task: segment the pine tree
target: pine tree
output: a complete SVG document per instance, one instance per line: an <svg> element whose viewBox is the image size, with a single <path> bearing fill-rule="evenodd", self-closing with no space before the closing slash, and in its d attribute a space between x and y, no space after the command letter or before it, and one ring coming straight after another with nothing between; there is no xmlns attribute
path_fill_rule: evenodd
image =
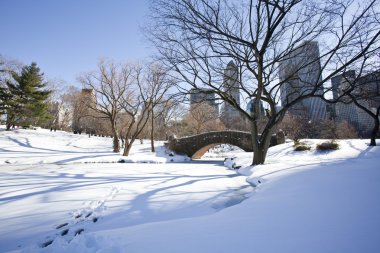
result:
<svg viewBox="0 0 380 253"><path fill-rule="evenodd" d="M4 114L6 110L5 111L6 107L6 102L8 99L7 93L7 89L0 84L0 115Z"/></svg>
<svg viewBox="0 0 380 253"><path fill-rule="evenodd" d="M14 97L9 88L8 85L9 80L12 75L12 71L6 68L5 64L4 63L0 57L0 67L1 65L0 72L0 115L4 114L7 115L7 129L9 129L12 123L14 118L14 114L11 109L12 104L14 101Z"/></svg>
<svg viewBox="0 0 380 253"><path fill-rule="evenodd" d="M5 113L5 110L7 98L7 90L5 80L5 78L3 78L3 74L7 71L3 68L3 63L2 59L0 54L0 116Z"/></svg>
<svg viewBox="0 0 380 253"><path fill-rule="evenodd" d="M43 73L40 73L40 69L38 68L36 63L33 63L29 66L24 66L22 69L21 74L14 72L12 74L13 81L7 81L7 85L12 98L8 100L7 117L7 128L16 123L26 125L30 124L35 125L41 124L49 119L48 107L47 100L51 92L45 88L47 84L43 79Z"/></svg>

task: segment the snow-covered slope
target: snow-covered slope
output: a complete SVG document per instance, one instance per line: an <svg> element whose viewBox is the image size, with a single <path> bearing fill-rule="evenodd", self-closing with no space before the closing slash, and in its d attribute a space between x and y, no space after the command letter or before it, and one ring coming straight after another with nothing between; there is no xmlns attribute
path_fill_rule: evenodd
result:
<svg viewBox="0 0 380 253"><path fill-rule="evenodd" d="M31 164L54 163L58 164L85 163L117 162L121 159L125 159L126 162L132 162L137 161L142 162L163 163L171 160L176 162L181 161L188 160L187 157L178 156L170 157L162 142L156 142L157 148L157 153L149 152L150 148L149 141L145 140L145 144L140 144L139 139L135 142L132 148L130 158L125 158L120 155L112 152L112 138L108 137L99 137L69 133L61 131L53 132L46 129L30 130L21 129L12 131L4 131L4 127L0 127L0 164Z"/></svg>
<svg viewBox="0 0 380 253"><path fill-rule="evenodd" d="M136 145L130 159L137 161L156 161L162 164L152 164L88 163L94 161L118 161L120 156L111 154L111 141L64 133L36 132L21 130L14 132L0 132L0 178L1 182L0 195L0 252L166 252L206 252L376 252L380 252L379 228L380 224L380 148L369 147L366 140L339 140L341 150L320 153L313 148L320 140L308 140L313 147L312 151L294 152L290 142L271 148L265 165L251 167L252 153L235 153L242 176L215 163L163 163L169 159L162 146L159 155L148 152L149 145ZM246 180L257 187L249 187ZM42 248L43 244L50 242L49 246ZM180 161L186 158L176 156Z"/></svg>

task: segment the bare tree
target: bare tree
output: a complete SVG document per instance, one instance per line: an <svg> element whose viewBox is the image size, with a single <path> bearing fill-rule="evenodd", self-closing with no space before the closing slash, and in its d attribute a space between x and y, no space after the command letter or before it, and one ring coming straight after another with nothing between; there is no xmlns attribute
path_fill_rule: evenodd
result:
<svg viewBox="0 0 380 253"><path fill-rule="evenodd" d="M133 85L129 86L125 96L121 98L120 104L124 112L128 115L130 120L128 125L125 130L125 145L123 153L123 156L128 156L133 143L142 133L152 115L154 109L157 105L162 103L164 96L170 87L171 82L167 82L165 72L159 67L151 67L145 69L137 64L133 69L132 75L133 77Z"/></svg>
<svg viewBox="0 0 380 253"><path fill-rule="evenodd" d="M308 132L310 129L310 124L307 119L295 116L290 113L287 113L279 125L279 128L283 130L288 138L289 138L293 139L295 143L299 142L300 139L310 137L309 135L308 137Z"/></svg>
<svg viewBox="0 0 380 253"><path fill-rule="evenodd" d="M168 75L166 70L161 66L157 64L153 64L149 66L149 67L146 79L149 89L150 93L149 104L150 116L151 120L150 129L151 152L155 152L154 142L155 124L155 119L159 116L161 112L156 113L159 105L165 105L169 99L166 95L168 90L173 86L173 81Z"/></svg>
<svg viewBox="0 0 380 253"><path fill-rule="evenodd" d="M157 115L156 121L157 131L156 131L158 139L167 139L171 135L183 135L183 130L182 121L185 117L188 111L183 104L182 101L178 100L174 97L172 97L164 103L157 106L157 111L156 115Z"/></svg>
<svg viewBox="0 0 380 253"><path fill-rule="evenodd" d="M59 93L57 100L60 105L61 115L59 116L60 120L58 127L59 128L66 131L72 130L72 126L74 119L74 112L77 108L76 107L79 103L78 101L80 97L80 91L77 87L73 86L67 86L60 92Z"/></svg>
<svg viewBox="0 0 380 253"><path fill-rule="evenodd" d="M199 134L204 132L213 131L223 130L224 128L218 117L218 114L215 108L206 102L201 102L199 103L193 104L189 111L189 112L185 119L188 125L191 129L191 134Z"/></svg>
<svg viewBox="0 0 380 253"><path fill-rule="evenodd" d="M347 121L337 122L334 120L327 120L320 122L317 129L318 130L317 135L318 133L317 137L321 138L330 139L349 139L358 138L358 135L356 131L353 126L350 125Z"/></svg>
<svg viewBox="0 0 380 253"><path fill-rule="evenodd" d="M337 123L337 134L336 138L341 139L351 139L358 138L358 134L354 127L347 122L348 121L345 121Z"/></svg>
<svg viewBox="0 0 380 253"><path fill-rule="evenodd" d="M365 2L352 0L317 1L307 0L250 0L240 1L218 0L154 0L152 7L152 25L149 31L153 42L159 51L161 61L173 70L173 74L177 79L179 92L187 93L189 87L200 89L207 87L226 103L232 106L251 123L251 129L254 153L253 164L260 164L264 163L272 134L288 110L297 106L303 101L312 97L324 99L324 93L328 90L323 87L333 76L346 70L355 65L364 65L379 49L380 26L377 19L379 15L379 2L375 0ZM238 87L242 96L250 99L254 98L253 114L249 114L223 86L223 69L232 60L238 68ZM305 84L303 91L287 95L287 102L283 104L281 109L276 107L280 99L279 92L291 83ZM260 135L257 119L260 101L263 101L268 109L266 125ZM317 41L319 46L314 59L310 59L304 55L309 49L309 41ZM285 63L297 58L301 60L293 67L286 68ZM279 80L280 65L287 73ZM310 79L303 77L315 74L318 78ZM300 72L309 72L301 76ZM319 68L314 68L315 63Z"/></svg>
<svg viewBox="0 0 380 253"><path fill-rule="evenodd" d="M79 91L72 86L67 86L63 80L53 79L55 80L48 80L48 86L51 91L50 96L48 100L48 106L49 106L48 110L51 116L49 121L41 126L48 128L61 129L68 130L70 126L70 120L72 115L72 111L70 107L69 99L72 94L69 92L77 92Z"/></svg>
<svg viewBox="0 0 380 253"><path fill-rule="evenodd" d="M98 65L98 71L83 74L79 79L84 86L94 91L94 101L88 100L87 99L85 107L89 108L98 113L95 117L109 120L113 138L113 152L120 152L119 132L117 124L117 120L123 108L120 102L125 99L131 85L131 80L132 68L128 65L116 65L115 63L111 62L100 61Z"/></svg>
<svg viewBox="0 0 380 253"><path fill-rule="evenodd" d="M23 64L17 60L7 58L0 54L0 116L5 113L7 116L7 131L10 127L10 123L14 124L13 123L17 121L17 115L11 112L10 108L9 101L14 99L13 95L9 89L7 83L13 79L12 73L20 73L22 69Z"/></svg>
<svg viewBox="0 0 380 253"><path fill-rule="evenodd" d="M178 102L177 102L170 98L166 98L164 103L157 105L155 110L153 123L155 126L155 139L163 140L167 139L170 129L170 124L173 119L174 116L176 111L176 106L178 106Z"/></svg>

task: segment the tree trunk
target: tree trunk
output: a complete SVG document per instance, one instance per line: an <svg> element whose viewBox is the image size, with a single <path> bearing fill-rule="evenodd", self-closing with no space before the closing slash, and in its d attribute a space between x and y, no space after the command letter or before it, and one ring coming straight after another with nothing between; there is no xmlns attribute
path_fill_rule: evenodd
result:
<svg viewBox="0 0 380 253"><path fill-rule="evenodd" d="M152 113L151 126L151 131L150 135L151 141L151 152L155 152L154 141L154 118L153 111L152 109Z"/></svg>
<svg viewBox="0 0 380 253"><path fill-rule="evenodd" d="M264 164L265 160L266 160L267 152L269 148L271 136L273 131L270 130L265 133L262 133L262 135L260 138L258 132L258 128L256 124L252 122L251 133L252 137L253 157L252 165L255 165Z"/></svg>
<svg viewBox="0 0 380 253"><path fill-rule="evenodd" d="M14 119L14 116L13 116L8 113L6 123L6 130L9 131L11 127L14 122L13 123Z"/></svg>
<svg viewBox="0 0 380 253"><path fill-rule="evenodd" d="M377 117L373 119L375 124L372 130L371 135L370 146L376 146L376 139L377 133L379 129L379 118Z"/></svg>
<svg viewBox="0 0 380 253"><path fill-rule="evenodd" d="M260 147L263 145L259 145L258 149L254 151L253 160L252 166L253 165L255 165L264 164L266 158L267 150L266 148L266 151L264 147Z"/></svg>
<svg viewBox="0 0 380 253"><path fill-rule="evenodd" d="M132 136L130 140L129 141L128 135L127 133L125 140L125 148L124 146L123 156L128 156L132 147L133 144L136 139L137 138Z"/></svg>
<svg viewBox="0 0 380 253"><path fill-rule="evenodd" d="M113 137L113 152L118 153L120 152L120 146L119 137L116 125L116 120L111 120L111 126Z"/></svg>
<svg viewBox="0 0 380 253"><path fill-rule="evenodd" d="M125 147L123 152L123 156L128 156L131 148L132 147L132 143L130 143L126 141Z"/></svg>
<svg viewBox="0 0 380 253"><path fill-rule="evenodd" d="M120 152L120 143L118 134L114 133L113 138L113 152L118 153Z"/></svg>

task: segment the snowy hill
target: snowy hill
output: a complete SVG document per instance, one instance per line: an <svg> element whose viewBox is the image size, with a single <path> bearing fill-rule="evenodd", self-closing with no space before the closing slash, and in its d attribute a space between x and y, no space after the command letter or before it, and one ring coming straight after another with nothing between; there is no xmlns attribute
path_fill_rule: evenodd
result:
<svg viewBox="0 0 380 253"><path fill-rule="evenodd" d="M6 163L9 164L35 164L50 163L61 164L86 163L117 162L124 157L120 155L112 152L112 138L108 137L90 137L85 134L74 134L61 131L53 132L46 129L30 130L21 129L8 132L2 127L0 130L0 142L1 146L0 153L0 164ZM181 161L188 160L187 158L178 156L170 158L162 142L157 142L158 147L156 153L149 152L150 148L150 144L146 139L144 144L140 144L137 139L131 151L132 156L125 160L131 162L135 161L146 162L163 163L171 160L176 161Z"/></svg>
<svg viewBox="0 0 380 253"><path fill-rule="evenodd" d="M111 152L112 143L110 139L43 130L18 130L10 132L0 131L0 224L0 252L175 252L219 252L380 252L379 228L380 224L380 148L369 147L366 140L339 140L341 149L324 153L314 149L319 140L308 140L313 150L304 152L293 151L291 142L271 148L265 165L250 167L252 153L235 153L237 165L242 166L238 173L225 167L219 162L179 162L189 160L181 156L170 157L160 142L157 153L149 153L149 144L136 144L128 161L147 162L151 163L116 163L122 157Z"/></svg>

